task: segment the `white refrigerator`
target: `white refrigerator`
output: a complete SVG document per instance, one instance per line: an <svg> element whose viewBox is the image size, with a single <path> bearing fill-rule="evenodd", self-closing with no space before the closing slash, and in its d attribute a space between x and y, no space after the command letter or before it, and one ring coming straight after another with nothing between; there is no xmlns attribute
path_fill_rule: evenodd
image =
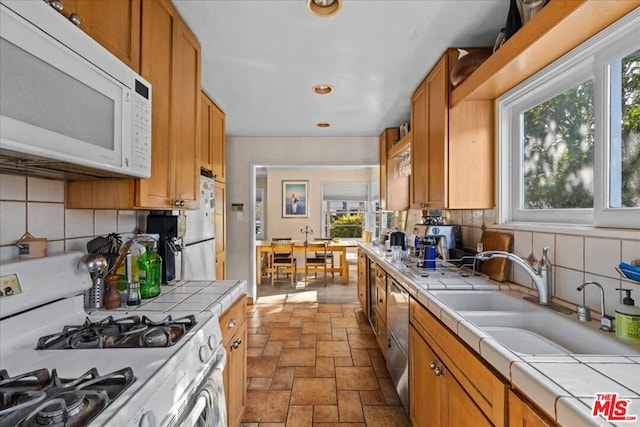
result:
<svg viewBox="0 0 640 427"><path fill-rule="evenodd" d="M214 213L215 209L215 198L214 179L204 176L200 176L199 210L185 211L186 219L186 230L183 238L182 275L182 280L204 280L211 281L216 279L215 238Z"/></svg>

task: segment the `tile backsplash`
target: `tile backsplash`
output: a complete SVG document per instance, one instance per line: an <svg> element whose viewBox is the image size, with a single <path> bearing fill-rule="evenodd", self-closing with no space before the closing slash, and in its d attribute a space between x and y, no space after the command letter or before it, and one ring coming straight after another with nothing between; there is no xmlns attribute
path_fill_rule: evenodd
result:
<svg viewBox="0 0 640 427"><path fill-rule="evenodd" d="M75 250L86 252L86 243L96 236L112 233L131 233L138 227L143 229L148 211L128 210L109 210L65 209L65 181L4 174L0 174L0 264L18 259L18 250L14 243L27 231L37 238L47 238L47 252L52 253Z"/></svg>
<svg viewBox="0 0 640 427"><path fill-rule="evenodd" d="M622 293L615 288L633 288L632 296L636 302L636 306L640 306L640 283L628 280L623 280L614 267L620 263L640 259L640 230L629 230L563 226L542 226L531 224L504 227L496 224L496 216L494 208L489 210L446 210L445 215L449 223L462 225L463 242L465 247L475 250L484 229L494 229L512 233L514 237L512 252L526 259L532 253L539 259L543 247L549 247L549 256L553 265L554 283L554 297L573 305L587 304L594 312L600 312L600 293L596 286L586 286L582 293L575 290L579 285L587 281L596 281L605 289L605 309L607 314L613 315L615 307L620 304ZM533 288L530 278L521 268L511 265L509 269L508 281L527 287Z"/></svg>

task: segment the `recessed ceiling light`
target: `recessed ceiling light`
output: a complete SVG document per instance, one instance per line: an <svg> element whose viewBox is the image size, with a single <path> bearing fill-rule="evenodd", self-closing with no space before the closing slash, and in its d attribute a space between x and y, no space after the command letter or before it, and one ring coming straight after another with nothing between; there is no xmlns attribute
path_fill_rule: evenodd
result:
<svg viewBox="0 0 640 427"><path fill-rule="evenodd" d="M307 6L310 11L315 15L321 17L328 17L333 15L338 12L341 7L342 0L307 0Z"/></svg>
<svg viewBox="0 0 640 427"><path fill-rule="evenodd" d="M314 93L322 95L331 93L333 91L333 87L331 85L327 84L318 84L312 87L312 89Z"/></svg>
<svg viewBox="0 0 640 427"><path fill-rule="evenodd" d="M317 127L322 128L327 128L331 126L330 123L324 122L320 122L316 124Z"/></svg>

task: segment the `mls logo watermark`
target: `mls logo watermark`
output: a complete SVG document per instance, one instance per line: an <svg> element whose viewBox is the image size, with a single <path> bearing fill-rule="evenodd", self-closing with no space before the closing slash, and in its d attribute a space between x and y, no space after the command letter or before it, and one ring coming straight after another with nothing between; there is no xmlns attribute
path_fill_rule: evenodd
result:
<svg viewBox="0 0 640 427"><path fill-rule="evenodd" d="M609 421L630 422L637 421L639 416L630 414L629 411L630 399L619 399L617 393L597 393L593 405L592 416L595 417L602 416Z"/></svg>

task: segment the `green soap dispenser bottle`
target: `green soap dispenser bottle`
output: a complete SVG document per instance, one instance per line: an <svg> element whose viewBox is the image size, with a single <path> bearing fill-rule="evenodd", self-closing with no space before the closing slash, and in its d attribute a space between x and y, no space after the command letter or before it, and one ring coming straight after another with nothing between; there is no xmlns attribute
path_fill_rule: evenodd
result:
<svg viewBox="0 0 640 427"><path fill-rule="evenodd" d="M615 332L617 337L624 340L635 342L640 342L640 308L634 305L634 299L631 298L631 289L619 288L615 289L626 292L622 305L618 305L615 309Z"/></svg>

